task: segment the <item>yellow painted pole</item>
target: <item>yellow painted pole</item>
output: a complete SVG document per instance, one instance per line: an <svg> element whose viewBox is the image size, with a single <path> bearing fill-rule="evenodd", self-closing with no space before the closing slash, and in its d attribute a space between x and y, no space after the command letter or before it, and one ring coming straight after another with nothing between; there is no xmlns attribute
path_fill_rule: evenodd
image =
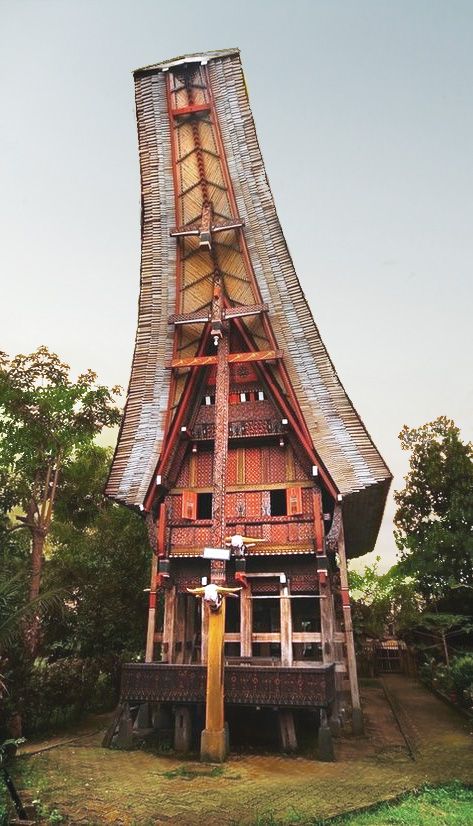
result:
<svg viewBox="0 0 473 826"><path fill-rule="evenodd" d="M226 600L224 597L218 611L211 611L207 602L203 599L203 608L208 614L208 646L207 669L206 708L206 723L201 735L201 760L205 762L224 762L228 752L228 737L224 720L224 650L225 606Z"/></svg>

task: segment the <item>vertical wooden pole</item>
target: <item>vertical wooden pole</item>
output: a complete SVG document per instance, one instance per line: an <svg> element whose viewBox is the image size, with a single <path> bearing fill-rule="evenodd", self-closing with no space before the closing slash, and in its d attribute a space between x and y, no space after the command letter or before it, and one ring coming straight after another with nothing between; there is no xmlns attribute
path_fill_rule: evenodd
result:
<svg viewBox="0 0 473 826"><path fill-rule="evenodd" d="M208 624L209 620L208 615L208 611L205 610L205 606L202 600L201 607L201 661L204 665L207 661L208 653Z"/></svg>
<svg viewBox="0 0 473 826"><path fill-rule="evenodd" d="M152 554L151 569L151 576L149 602L148 623L146 647L145 660L147 662L152 662L154 653L154 640L156 617L156 597L157 599L156 589L157 557L155 553Z"/></svg>
<svg viewBox="0 0 473 826"><path fill-rule="evenodd" d="M361 708L358 684L355 652L351 611L349 595L347 563L346 556L343 523L343 517L340 522L340 531L338 541L338 548L340 568L340 580L345 632L347 656L347 663L352 706L352 720L353 732L356 734L363 734L363 718Z"/></svg>
<svg viewBox="0 0 473 826"><path fill-rule="evenodd" d="M229 377L230 373L228 360L229 348L229 335L223 324L223 307L220 286L216 279L214 290L214 296L212 310L212 319L219 322L220 330L220 336L218 342L215 405L215 432L213 470L213 531L215 547L225 548L225 505L228 447L229 391ZM225 561L211 560L211 581L221 585L225 583Z"/></svg>
<svg viewBox="0 0 473 826"><path fill-rule="evenodd" d="M293 660L292 633L292 624L291 601L289 595L288 584L282 584L280 590L280 629L281 651L281 664L284 668L292 666Z"/></svg>
<svg viewBox="0 0 473 826"><path fill-rule="evenodd" d="M174 659L173 661L179 664L183 664L185 657L185 642L186 620L185 602L186 596L181 593L176 596L175 607L174 641Z"/></svg>
<svg viewBox="0 0 473 826"><path fill-rule="evenodd" d="M331 585L330 574L327 574L323 579L319 578L320 608L321 627L322 657L324 663L330 663L334 661L334 635L335 631L334 610L334 605Z"/></svg>
<svg viewBox="0 0 473 826"><path fill-rule="evenodd" d="M162 658L163 662L174 663L175 618L176 602L176 589L174 585L164 591L164 620L163 635Z"/></svg>
<svg viewBox="0 0 473 826"><path fill-rule="evenodd" d="M201 760L209 762L223 762L227 756L228 746L224 720L224 640L225 618L225 599L223 599L220 609L216 612L210 610L208 606L204 601L203 609L209 616L207 680L206 697L206 723L201 735Z"/></svg>
<svg viewBox="0 0 473 826"><path fill-rule="evenodd" d="M249 585L240 592L240 657L252 657L252 625L253 605L251 597L251 586Z"/></svg>
<svg viewBox="0 0 473 826"><path fill-rule="evenodd" d="M192 596L189 595L185 596L185 604L186 602L185 611L186 615L185 620L185 624L184 663L192 663L195 645L195 609L196 605L195 600Z"/></svg>

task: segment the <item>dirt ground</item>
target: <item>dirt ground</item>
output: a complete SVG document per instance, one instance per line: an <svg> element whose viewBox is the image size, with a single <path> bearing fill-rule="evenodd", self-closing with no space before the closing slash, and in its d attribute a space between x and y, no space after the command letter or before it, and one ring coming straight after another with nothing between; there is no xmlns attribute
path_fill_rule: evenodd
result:
<svg viewBox="0 0 473 826"><path fill-rule="evenodd" d="M101 749L102 732L89 734L71 742L57 741L27 746L24 750L31 753L17 761L20 784L30 785L41 801L44 811L53 812L49 822L59 822L60 813L68 823L88 825L149 826L153 824L179 824L185 826L215 822L232 826L239 824L304 824L369 805L429 783L443 783L453 779L473 784L473 740L470 723L464 720L415 681L395 674L383 678L415 758L411 756L380 683L374 680L362 689L365 718L365 736L356 738L345 735L336 741L336 763L329 764L302 757L232 754L225 766L213 768L196 762L144 751L124 752ZM51 745L55 748L34 754L35 749Z"/></svg>

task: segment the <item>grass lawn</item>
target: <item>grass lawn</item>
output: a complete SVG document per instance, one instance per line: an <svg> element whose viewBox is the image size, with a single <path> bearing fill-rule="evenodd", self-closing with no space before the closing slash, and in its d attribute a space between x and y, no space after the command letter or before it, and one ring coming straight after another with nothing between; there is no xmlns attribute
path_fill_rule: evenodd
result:
<svg viewBox="0 0 473 826"><path fill-rule="evenodd" d="M348 826L471 826L473 822L473 788L469 788L458 783L454 783L434 788L428 787L416 794L412 793L405 796L401 801L390 804L382 804L371 810L362 813L345 816L324 823L336 826L344 824ZM322 826L324 821L314 821L314 826Z"/></svg>

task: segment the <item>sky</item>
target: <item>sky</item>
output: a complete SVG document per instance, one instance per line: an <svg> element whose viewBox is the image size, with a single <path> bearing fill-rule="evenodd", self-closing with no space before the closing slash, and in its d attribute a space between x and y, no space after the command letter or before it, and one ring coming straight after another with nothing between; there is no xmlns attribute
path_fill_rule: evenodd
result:
<svg viewBox="0 0 473 826"><path fill-rule="evenodd" d="M196 2L149 0L0 0L0 349L12 354L30 352L43 342L70 364L74 374L93 367L104 384L128 384L136 325L139 282L140 189L132 70L176 55L239 46L257 130L280 220L303 288L341 380L367 428L394 475L393 490L403 487L409 456L401 451L397 435L404 424L415 427L444 414L454 419L466 441L473 438L472 408L473 120L473 2L467 0L254 0ZM391 493L375 552L386 569L396 560L392 526L394 505Z"/></svg>

